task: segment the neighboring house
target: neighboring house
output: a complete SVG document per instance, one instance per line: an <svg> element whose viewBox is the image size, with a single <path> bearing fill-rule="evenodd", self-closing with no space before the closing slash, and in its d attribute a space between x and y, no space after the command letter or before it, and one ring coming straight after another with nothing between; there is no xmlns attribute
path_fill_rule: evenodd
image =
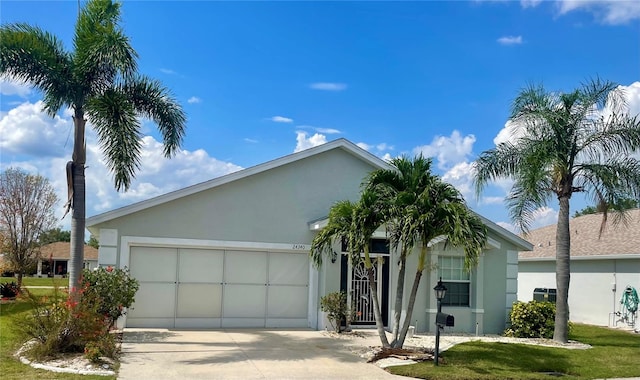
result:
<svg viewBox="0 0 640 380"><path fill-rule="evenodd" d="M68 269L68 262L70 259L70 242L54 242L41 247L37 265L37 276L66 276ZM84 262L83 264L85 269L93 269L97 267L98 263L98 249L85 244L84 249Z"/></svg>
<svg viewBox="0 0 640 380"><path fill-rule="evenodd" d="M121 324L130 327L202 328L251 327L307 327L324 330L328 324L319 307L320 297L343 288L350 293L357 310L355 324L373 325L370 295L360 267L349 268L344 255L334 262L327 258L318 270L311 265L308 255L313 238L326 223L326 216L334 203L341 200L358 200L362 180L373 170L390 167L387 163L346 140L340 139L332 142L167 194L88 218L87 227L100 241L99 264L127 267L140 284L135 303ZM436 304L433 289L440 275L450 288L443 310L456 316L454 331L500 333L504 329L507 314L517 294L517 252L532 248L528 242L483 218L490 232L487 247L478 267L468 275L462 270L463 260L461 250L443 250L443 242L435 243L432 258L434 264L440 264L439 272L425 272L412 318L417 331L434 331ZM372 255L376 257L377 284L386 326L390 328L397 273L397 252L389 252L383 231L372 238ZM418 255L414 252L408 262L405 298L409 295ZM334 246L336 252L343 252L338 240Z"/></svg>
<svg viewBox="0 0 640 380"><path fill-rule="evenodd" d="M571 253L571 273L569 297L570 321L607 326L617 324L620 317L615 314L621 311L620 299L626 287L630 286L640 290L640 210L636 209L628 211L629 220L627 225L613 225L614 214L609 214L605 231L600 238L599 233L603 214L584 215L570 220ZM532 251L519 252L518 299L522 301L532 301L535 288L556 289L555 271L556 225L550 225L530 232L526 237L534 246Z"/></svg>

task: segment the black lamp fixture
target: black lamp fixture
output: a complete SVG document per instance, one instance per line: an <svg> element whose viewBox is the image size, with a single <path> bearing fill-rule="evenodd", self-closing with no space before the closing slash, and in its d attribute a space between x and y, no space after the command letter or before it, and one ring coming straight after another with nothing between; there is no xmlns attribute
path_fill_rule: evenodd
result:
<svg viewBox="0 0 640 380"><path fill-rule="evenodd" d="M435 294L437 301L437 314L436 321L441 313L442 307L442 301L445 297L447 289L442 282L441 276L437 284L434 288ZM434 356L434 363L436 367L439 363L439 351L440 331L442 327L437 321L436 324L436 344Z"/></svg>
<svg viewBox="0 0 640 380"><path fill-rule="evenodd" d="M447 289L444 285L442 281L442 280L441 276L436 286L434 288L436 298L440 303L445 297ZM437 311L440 312L440 310Z"/></svg>

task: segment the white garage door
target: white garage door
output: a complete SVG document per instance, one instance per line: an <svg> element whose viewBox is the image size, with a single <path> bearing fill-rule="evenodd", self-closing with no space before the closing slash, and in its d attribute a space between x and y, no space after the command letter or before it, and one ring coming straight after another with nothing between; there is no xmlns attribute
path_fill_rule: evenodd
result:
<svg viewBox="0 0 640 380"><path fill-rule="evenodd" d="M309 262L306 253L272 252L262 252L230 250L144 247L132 247L130 255L130 274L141 283L134 305L127 315L126 327L207 328L232 327L308 327L308 284Z"/></svg>

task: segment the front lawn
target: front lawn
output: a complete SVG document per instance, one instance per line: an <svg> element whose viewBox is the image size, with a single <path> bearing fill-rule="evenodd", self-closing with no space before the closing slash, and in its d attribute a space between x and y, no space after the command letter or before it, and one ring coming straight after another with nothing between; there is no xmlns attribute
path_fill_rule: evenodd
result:
<svg viewBox="0 0 640 380"><path fill-rule="evenodd" d="M621 377L640 377L640 335L618 330L587 325L574 324L570 339L593 345L593 349L577 350L517 344L476 342L465 343L454 346L442 354L445 362L436 368L431 361L404 366L390 367L389 371L394 374L426 379L449 379L453 380L474 379L549 379L551 373L557 375L562 374L564 379L587 379Z"/></svg>
<svg viewBox="0 0 640 380"><path fill-rule="evenodd" d="M28 277L24 276L23 279L23 286L50 286L67 287L69 282L69 278L52 278L44 277L40 278L36 277ZM17 278L13 277L0 277L0 283L17 282Z"/></svg>
<svg viewBox="0 0 640 380"><path fill-rule="evenodd" d="M62 379L85 380L115 380L116 376L97 376L81 375L58 373L35 369L27 365L21 363L12 355L23 342L20 341L13 325L14 318L26 318L29 314L31 306L27 301L18 300L14 302L0 305L0 377L4 380L45 379ZM35 289L34 293L41 295L48 293L52 293L53 289ZM38 279L30 278L30 280L47 280L48 284L52 284L51 279ZM47 284L43 284L42 286L47 286Z"/></svg>

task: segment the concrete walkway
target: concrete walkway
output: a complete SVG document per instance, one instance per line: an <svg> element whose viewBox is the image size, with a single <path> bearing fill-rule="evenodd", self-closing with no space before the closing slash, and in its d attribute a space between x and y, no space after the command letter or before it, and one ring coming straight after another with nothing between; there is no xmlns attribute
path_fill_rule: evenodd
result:
<svg viewBox="0 0 640 380"><path fill-rule="evenodd" d="M270 330L219 330L195 331L156 329L126 329L124 334L119 379L126 380L153 379L305 379L406 379L406 377L394 376L354 354L350 348L350 342L326 336L321 332L309 330L292 331ZM361 340L354 344L361 346L370 342ZM370 345L380 344L374 336Z"/></svg>

